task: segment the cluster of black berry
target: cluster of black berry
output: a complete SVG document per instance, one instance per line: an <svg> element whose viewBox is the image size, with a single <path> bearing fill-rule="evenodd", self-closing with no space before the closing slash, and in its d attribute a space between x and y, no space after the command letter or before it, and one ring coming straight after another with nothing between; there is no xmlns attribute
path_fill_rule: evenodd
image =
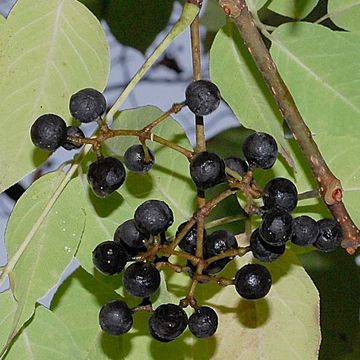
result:
<svg viewBox="0 0 360 360"><path fill-rule="evenodd" d="M298 193L294 184L286 178L277 178L270 180L262 190L253 179L253 173L257 168L270 169L278 157L278 148L275 140L271 135L261 132L255 132L246 138L242 146L245 161L238 157L220 158L217 154L205 151L190 155L190 175L198 190L204 191L222 183L228 183L231 193L238 190L243 192L249 204L245 211L250 215L262 215L261 225L251 235L250 246L240 248L234 235L222 229L209 234L199 227L199 216L206 217L222 196L212 199L178 227L175 238L167 238L166 232L173 223L173 212L165 202L153 199L144 202L134 211L134 217L120 224L114 234L113 241L104 241L95 248L92 255L95 267L104 274L113 275L123 271L123 286L127 293L141 299L140 305L131 309L123 300L116 300L104 305L99 313L99 321L102 329L112 335L124 334L132 328L134 312L146 309L151 312L148 324L150 334L157 340L164 342L172 341L184 332L187 326L196 337L205 338L215 334L219 318L214 310L206 306L198 306L192 292L178 304L162 304L153 311L150 299L160 287L160 272L164 266L177 271L187 272L192 278L194 284L212 281L224 286L233 285L240 296L250 300L262 298L270 291L272 280L270 273L265 266L258 264L247 264L237 271L233 279L225 279L217 276L234 257L251 251L254 257L263 262L272 262L285 252L285 243L289 240L298 245L313 245L321 251L332 251L341 241L341 229L334 220L326 219L316 221L307 216L301 216L293 219L289 212L294 210L298 201ZM126 172L121 160L111 157L103 157L98 150L101 145L92 139L86 139L80 129L67 130L65 123L58 115L46 114L37 119L31 129L33 143L40 148L53 151L60 146L71 148L80 146L87 141L93 145L97 160L88 167L88 180L95 194L102 197L107 196L120 187L125 180ZM103 95L93 89L85 89L71 96L70 111L73 117L83 122L98 121L103 141L116 134L109 135L111 130L101 122L101 115L105 112L106 104ZM187 88L184 103L197 116L205 116L216 110L220 103L220 93L215 84L205 80L193 81ZM129 170L144 173L151 169L155 160L154 155L142 141L141 145L133 145L124 153L124 163ZM172 263L169 258L172 254L187 260L185 265ZM263 207L256 207L252 199L263 197ZM192 305L194 311L189 319L183 308ZM197 247L202 244L201 252ZM181 251L175 250L177 245Z"/></svg>

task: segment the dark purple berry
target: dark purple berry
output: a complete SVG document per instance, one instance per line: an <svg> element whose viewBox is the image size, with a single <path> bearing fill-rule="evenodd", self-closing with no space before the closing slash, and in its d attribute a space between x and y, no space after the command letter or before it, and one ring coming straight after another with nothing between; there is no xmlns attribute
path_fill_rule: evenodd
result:
<svg viewBox="0 0 360 360"><path fill-rule="evenodd" d="M145 155L144 150L142 145L137 144L132 146L127 149L124 155L124 163L127 168L132 171L141 173L145 173L149 171L153 167L155 159L154 155L150 149L148 149L150 160L148 161L145 160Z"/></svg>
<svg viewBox="0 0 360 360"><path fill-rule="evenodd" d="M295 209L298 201L298 193L296 188L294 184L289 180L285 178L274 178L266 184L264 189L263 200L265 208L268 209L279 208L284 210L290 212Z"/></svg>
<svg viewBox="0 0 360 360"><path fill-rule="evenodd" d="M187 326L188 322L187 316L185 312L181 307L174 304L163 304L156 308L153 314L149 320L149 324L150 334L157 340L164 342L172 341L180 335L181 335Z"/></svg>
<svg viewBox="0 0 360 360"><path fill-rule="evenodd" d="M179 243L179 247L184 251L190 254L195 255L196 251L197 235L197 226L198 225L194 224ZM179 227L176 233L176 237L178 236L182 229L186 226L187 222L183 222ZM206 231L204 230L203 235L205 240L206 235Z"/></svg>
<svg viewBox="0 0 360 360"><path fill-rule="evenodd" d="M250 166L250 167L257 168L267 169L271 168L274 164L276 160L278 153L278 148L275 139L271 135L261 132L255 132L246 138L244 142L242 147L244 155Z"/></svg>
<svg viewBox="0 0 360 360"><path fill-rule="evenodd" d="M68 126L67 129L67 137L76 137L83 138L85 137L83 131L78 127L72 126ZM69 150L77 149L83 146L81 145L83 144L78 145L74 143L67 139L63 145L62 146L64 149Z"/></svg>
<svg viewBox="0 0 360 360"><path fill-rule="evenodd" d="M252 300L262 298L267 295L270 289L272 284L272 280L271 275L267 268L261 265L257 264L248 264L239 269L236 274L235 279L235 287L240 296L246 299Z"/></svg>
<svg viewBox="0 0 360 360"><path fill-rule="evenodd" d="M146 234L156 235L161 233L165 231L172 225L173 221L173 212L165 202L157 200L148 200L141 204L136 210L134 216L135 223L137 228L142 232Z"/></svg>
<svg viewBox="0 0 360 360"><path fill-rule="evenodd" d="M105 274L112 275L116 273L120 273L123 269L127 261L127 257L120 245L111 241L105 241L96 246L92 253L92 257L94 266L100 271Z"/></svg>
<svg viewBox="0 0 360 360"><path fill-rule="evenodd" d="M83 123L87 123L98 120L105 111L106 109L106 102L105 98L102 93L95 89L91 88L85 88L72 95L70 99L69 107L71 115L76 119Z"/></svg>
<svg viewBox="0 0 360 360"><path fill-rule="evenodd" d="M36 119L31 128L30 135L31 133L31 139L34 145L39 148L45 150L54 151L62 145L63 145L66 140L67 136L67 129L65 121L57 115L53 114L45 114Z"/></svg>
<svg viewBox="0 0 360 360"><path fill-rule="evenodd" d="M128 247L136 249L141 248L145 246L145 242L148 237L144 234L140 232L137 228L133 219L130 219L121 224L116 230L114 236L114 241L118 243L125 243Z"/></svg>
<svg viewBox="0 0 360 360"><path fill-rule="evenodd" d="M319 232L319 227L317 222L313 219L308 216L304 215L293 219L292 225L292 235L291 240L295 245L305 246L313 244L316 240Z"/></svg>
<svg viewBox="0 0 360 360"><path fill-rule="evenodd" d="M202 306L197 308L194 313L190 316L188 325L190 330L192 334L199 338L206 338L212 336L216 332L218 325L218 317L215 311L211 308L207 306Z"/></svg>
<svg viewBox="0 0 360 360"><path fill-rule="evenodd" d="M225 166L230 169L238 173L241 177L245 175L246 174L248 170L248 166L246 162L240 158L238 157L229 157L224 159Z"/></svg>
<svg viewBox="0 0 360 360"><path fill-rule="evenodd" d="M210 188L224 181L225 179L225 165L223 161L219 156L213 153L205 151L198 154L191 160L190 165L190 174L192 179L196 185L198 189L203 190Z"/></svg>
<svg viewBox="0 0 360 360"><path fill-rule="evenodd" d="M250 240L250 249L254 257L263 262L273 262L282 255L285 251L285 245L278 246L274 246L267 243L260 237L259 229L256 229L252 234Z"/></svg>
<svg viewBox="0 0 360 360"><path fill-rule="evenodd" d="M128 293L136 297L145 298L150 296L154 294L158 289L160 285L160 273L153 264L149 263L141 263L137 262L132 264L125 270L123 278L123 284Z"/></svg>
<svg viewBox="0 0 360 360"><path fill-rule="evenodd" d="M127 332L131 329L133 322L132 312L131 311L125 302L119 300L115 300L104 305L101 309L99 313L99 322L101 329L110 335L119 335L123 334Z"/></svg>
<svg viewBox="0 0 360 360"><path fill-rule="evenodd" d="M106 157L104 158L100 158L94 162L89 166L87 177L88 181L92 188L95 194L101 197L105 197L109 195L119 188L123 183L125 181L126 173L125 169L122 163L117 159L113 157Z"/></svg>
<svg viewBox="0 0 360 360"><path fill-rule="evenodd" d="M207 115L211 113L217 109L220 103L220 92L216 85L210 81L204 80L197 80L190 83L186 89L185 95L186 97L186 104L193 113L198 116L203 116Z"/></svg>
<svg viewBox="0 0 360 360"><path fill-rule="evenodd" d="M313 245L319 250L323 252L329 252L335 250L336 247L340 245L343 237L341 228L335 220L331 219L322 219L318 221L319 233L315 242Z"/></svg>

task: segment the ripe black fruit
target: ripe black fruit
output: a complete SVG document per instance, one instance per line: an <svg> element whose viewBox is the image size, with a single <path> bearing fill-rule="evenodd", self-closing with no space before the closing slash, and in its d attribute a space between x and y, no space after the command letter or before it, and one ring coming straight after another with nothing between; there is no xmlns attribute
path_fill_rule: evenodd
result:
<svg viewBox="0 0 360 360"><path fill-rule="evenodd" d="M232 170L236 172L241 176L244 176L248 170L248 166L246 162L240 158L238 157L229 157L224 159L225 166Z"/></svg>
<svg viewBox="0 0 360 360"><path fill-rule="evenodd" d="M67 136L67 129L65 121L57 115L53 114L45 114L36 119L31 128L30 132L32 141L35 146L41 149L46 150L53 151L62 145L63 145L66 140Z"/></svg>
<svg viewBox="0 0 360 360"><path fill-rule="evenodd" d="M186 313L181 307L174 304L163 304L156 308L153 314L149 320L149 325L150 333L155 339L159 341L166 342L171 341L178 337L185 329L188 323L188 319Z"/></svg>
<svg viewBox="0 0 360 360"><path fill-rule="evenodd" d="M111 241L106 241L101 243L93 250L92 255L93 263L96 268L100 271L105 274L112 275L121 272L125 266L127 261L127 257L120 245Z"/></svg>
<svg viewBox="0 0 360 360"><path fill-rule="evenodd" d="M106 108L106 102L105 98L102 93L92 88L85 88L72 95L70 99L69 107L71 115L76 119L84 123L88 123L97 120L105 112Z"/></svg>
<svg viewBox="0 0 360 360"><path fill-rule="evenodd" d="M156 235L161 233L165 231L173 222L173 212L165 202L157 200L148 200L139 206L136 210L134 216L135 223L137 228L142 232L146 234Z"/></svg>
<svg viewBox="0 0 360 360"><path fill-rule="evenodd" d="M83 138L85 137L83 131L78 127L72 126L68 126L67 129L67 137L76 137ZM62 147L67 150L71 150L80 148L83 145L77 145L70 141L71 140L66 140Z"/></svg>
<svg viewBox="0 0 360 360"><path fill-rule="evenodd" d="M285 245L279 246L274 246L267 243L260 237L259 229L256 229L252 234L250 240L250 249L254 257L261 261L266 262L273 262L282 255L285 251Z"/></svg>
<svg viewBox="0 0 360 360"><path fill-rule="evenodd" d="M272 281L271 275L267 268L261 265L257 264L248 264L243 267L237 271L235 278L235 287L240 296L250 300L257 299L261 298L267 295L271 287Z"/></svg>
<svg viewBox="0 0 360 360"><path fill-rule="evenodd" d="M275 139L271 135L261 132L255 132L247 137L244 142L242 147L244 155L250 166L251 167L266 169L271 168L275 162L278 154L278 148Z"/></svg>
<svg viewBox="0 0 360 360"><path fill-rule="evenodd" d="M132 313L131 311L125 302L118 300L107 303L101 309L99 313L99 323L102 330L111 335L119 335L123 334L127 332L131 329L133 322Z"/></svg>
<svg viewBox="0 0 360 360"><path fill-rule="evenodd" d="M116 190L122 185L124 181L126 176L126 172L124 167L120 160L113 157L108 157L104 158L100 158L90 165L87 176L88 181L92 188L95 194L100 197L104 197L109 195Z"/></svg>
<svg viewBox="0 0 360 360"><path fill-rule="evenodd" d="M193 113L198 116L203 116L207 115L211 113L217 109L220 103L220 92L216 85L209 81L205 80L198 80L189 84L187 88L185 93L186 99L186 104Z"/></svg>
<svg viewBox="0 0 360 360"><path fill-rule="evenodd" d="M341 229L339 225L335 220L331 219L323 219L318 221L319 233L315 242L313 245L319 250L323 252L329 252L335 250L336 247L339 246L342 240L342 233Z"/></svg>
<svg viewBox="0 0 360 360"><path fill-rule="evenodd" d="M313 219L308 216L304 215L293 219L292 225L292 235L291 240L295 245L305 246L313 244L316 240L319 232L319 227L317 222Z"/></svg>
<svg viewBox="0 0 360 360"><path fill-rule="evenodd" d="M198 189L203 190L210 188L224 181L225 177L225 165L222 159L216 154L205 151L198 154L191 160L190 165L190 174L192 179L196 185Z"/></svg>
<svg viewBox="0 0 360 360"><path fill-rule="evenodd" d="M186 234L181 241L180 240L179 246L182 250L190 254L195 255L196 251L197 235L197 226L195 223L191 228ZM176 233L176 237L178 236L182 229L186 226L187 222L183 222L185 223L180 224ZM206 231L204 230L203 236L206 237Z"/></svg>
<svg viewBox="0 0 360 360"><path fill-rule="evenodd" d="M127 168L132 171L141 173L145 173L149 171L153 167L155 159L154 155L149 148L148 150L150 157L150 161L145 161L145 155L144 150L142 145L137 144L132 146L128 148L124 154L124 163Z"/></svg>
<svg viewBox="0 0 360 360"><path fill-rule="evenodd" d="M270 210L264 215L263 220L259 229L260 235L265 242L271 245L276 246L281 246L285 244L289 240L291 235L292 219L291 215L287 212L281 209L275 209Z"/></svg>
<svg viewBox="0 0 360 360"><path fill-rule="evenodd" d="M137 228L133 219L130 219L121 224L116 230L114 236L114 241L118 243L124 243L129 247L135 249L144 247L147 236L140 232Z"/></svg>
<svg viewBox="0 0 360 360"><path fill-rule="evenodd" d="M142 298L148 297L152 295L156 292L160 285L160 274L156 267L150 263L133 263L125 270L123 278L123 283L124 287L131 295Z"/></svg>
<svg viewBox="0 0 360 360"><path fill-rule="evenodd" d="M263 199L264 205L266 209L279 208L289 212L295 209L298 201L298 193L296 188L294 184L288 179L279 177L273 179L267 183L264 189Z"/></svg>
<svg viewBox="0 0 360 360"><path fill-rule="evenodd" d="M197 309L196 309L194 313L190 316L189 321L189 328L192 334L199 338L206 338L212 336L216 332L218 324L218 317L215 311L211 307L203 306Z"/></svg>

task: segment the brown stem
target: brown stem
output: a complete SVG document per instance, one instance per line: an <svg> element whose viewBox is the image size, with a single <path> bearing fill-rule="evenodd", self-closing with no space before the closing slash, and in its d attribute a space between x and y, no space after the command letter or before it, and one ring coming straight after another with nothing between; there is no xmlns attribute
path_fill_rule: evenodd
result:
<svg viewBox="0 0 360 360"><path fill-rule="evenodd" d="M206 260L205 259L206 266L214 262L225 258L237 256L242 256L246 254L246 253L250 251L250 247L240 247L236 249L232 249L225 251L218 255L212 257Z"/></svg>
<svg viewBox="0 0 360 360"><path fill-rule="evenodd" d="M328 167L317 146L312 137L311 132L302 118L288 89L277 70L269 52L264 43L247 6L245 0L219 0L220 5L226 14L232 18L245 44L257 67L261 73L271 93L278 105L280 112L287 123L302 152L307 160L318 183L321 195L335 219L338 221L342 228L344 238L341 245L350 253L353 253L360 244L360 232L349 216L347 211L342 201L342 196L343 192L340 181L336 178Z"/></svg>

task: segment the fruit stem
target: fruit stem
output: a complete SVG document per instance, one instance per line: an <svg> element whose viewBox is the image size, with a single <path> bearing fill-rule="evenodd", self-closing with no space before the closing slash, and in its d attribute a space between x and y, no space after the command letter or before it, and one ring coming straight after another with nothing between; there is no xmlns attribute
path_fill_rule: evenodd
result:
<svg viewBox="0 0 360 360"><path fill-rule="evenodd" d="M250 247L248 246L246 247L240 247L236 249L230 249L225 251L218 255L212 257L206 260L205 261L206 265L205 267L214 262L225 258L237 256L243 256L248 252L250 251Z"/></svg>
<svg viewBox="0 0 360 360"><path fill-rule="evenodd" d="M205 224L205 228L208 229L209 229L222 225L231 223L237 221L244 220L248 217L244 214L241 215L229 216L218 219L213 220Z"/></svg>
<svg viewBox="0 0 360 360"><path fill-rule="evenodd" d="M348 253L354 253L355 249L360 245L360 231L353 222L342 201L342 189L340 181L332 173L321 154L316 143L313 138L311 132L303 120L291 94L277 70L276 66L258 30L251 14L245 0L219 0L219 4L223 9L226 15L232 18L247 48L271 93L278 105L281 114L285 120L293 134L293 136L312 169L313 174L319 185L320 193L324 201L327 205L334 218L338 221L342 229L343 235L342 247L347 248ZM272 36L271 40L277 42Z"/></svg>

